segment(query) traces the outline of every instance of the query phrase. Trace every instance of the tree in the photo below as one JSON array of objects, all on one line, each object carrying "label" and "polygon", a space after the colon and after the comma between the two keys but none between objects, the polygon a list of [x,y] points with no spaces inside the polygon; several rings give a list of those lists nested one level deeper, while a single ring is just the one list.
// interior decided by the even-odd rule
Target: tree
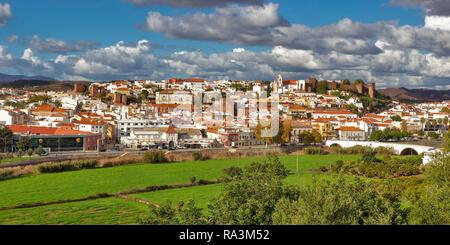
[{"label": "tree", "polygon": [[408,131],[407,122],[406,121],[402,121],[401,124],[401,130],[403,133],[407,133]]},{"label": "tree", "polygon": [[412,224],[427,225],[450,225],[450,188],[448,187],[438,188],[433,186],[433,187],[425,189],[418,199],[414,201],[412,206],[411,215],[410,214]]},{"label": "tree", "polygon": [[427,135],[429,138],[434,139],[438,139],[439,138],[439,134],[433,131],[429,132],[428,131]]},{"label": "tree", "polygon": [[299,198],[294,201],[283,199],[277,203],[273,217],[274,224],[303,224],[326,225],[358,225],[381,224],[403,224],[407,223],[408,210],[400,207],[401,201],[394,195],[384,195],[376,191],[374,184],[369,182],[365,182],[360,179],[351,179],[340,177],[336,181],[324,180],[314,180],[312,184],[300,190]]},{"label": "tree", "polygon": [[62,102],[59,100],[54,100],[52,104],[56,107],[62,107]]},{"label": "tree", "polygon": [[319,82],[318,81],[317,88],[316,92],[319,94],[326,94],[327,92],[328,82],[324,80]]},{"label": "tree", "polygon": [[426,119],[423,117],[421,117],[420,120],[421,125],[421,129],[423,130],[425,122],[426,122]]},{"label": "tree", "polygon": [[149,218],[141,219],[140,218],[139,223],[147,225],[187,225],[185,224],[194,225],[201,225],[209,223],[205,216],[202,213],[200,208],[195,207],[195,201],[191,200],[187,202],[180,202],[174,205],[169,201],[160,207],[152,207]]},{"label": "tree", "polygon": [[34,154],[34,150],[30,148],[26,151],[26,154],[30,157]]},{"label": "tree", "polygon": [[448,125],[449,121],[449,118],[446,116],[445,116],[442,122],[443,122],[444,125]]},{"label": "tree", "polygon": [[34,154],[41,156],[45,154],[45,151],[42,146],[37,147],[34,151]]},{"label": "tree", "polygon": [[6,152],[8,147],[11,143],[11,140],[13,135],[12,131],[8,128],[4,126],[0,126],[0,140],[2,148],[0,148],[3,152]]},{"label": "tree", "polygon": [[195,203],[192,201],[185,203],[181,202],[175,205],[169,202],[159,208],[151,208],[149,217],[140,221],[140,223],[145,224],[212,224],[251,225],[272,224],[272,217],[277,201],[283,198],[289,200],[296,200],[298,197],[298,192],[296,188],[288,187],[284,186],[284,178],[288,177],[289,171],[275,156],[269,156],[267,160],[262,162],[254,162],[242,170],[234,167],[226,177],[227,181],[224,185],[221,193],[211,203],[208,207],[208,212],[202,213],[200,209],[195,207]]},{"label": "tree", "polygon": [[401,122],[402,120],[401,116],[397,115],[393,115],[395,116],[390,116],[390,118],[394,121]]},{"label": "tree", "polygon": [[170,162],[167,158],[164,152],[165,151],[157,150],[151,150],[153,151],[146,152],[144,155],[144,161],[148,163],[166,163]]},{"label": "tree", "polygon": [[143,89],[141,92],[140,96],[141,100],[146,101],[148,98],[149,94],[148,90]]},{"label": "tree", "polygon": [[361,159],[363,163],[368,164],[377,163],[378,161],[378,159],[376,157],[376,151],[372,149],[369,149],[365,151],[362,156]]},{"label": "tree", "polygon": [[417,199],[412,199],[412,224],[426,224],[430,225],[433,224],[446,225],[450,224],[450,155],[448,155],[450,151],[450,137],[449,133],[444,134],[443,147],[443,151],[440,153],[436,153],[432,162],[425,167],[425,179],[429,182],[430,186],[422,191]]},{"label": "tree", "polygon": [[279,143],[286,143],[290,142],[291,138],[291,132],[292,130],[291,121],[287,120],[281,122],[280,125],[279,134],[278,132],[277,141]]},{"label": "tree", "polygon": [[243,174],[236,175],[232,181],[226,183],[221,194],[215,198],[209,207],[209,212],[211,215],[211,220],[213,224],[232,225],[259,225],[272,223],[272,213],[274,212],[277,201],[282,198],[293,199],[298,198],[296,190],[284,186],[283,180],[289,173],[286,167],[275,157],[271,157],[264,162],[258,163],[253,163],[244,169]]},{"label": "tree", "polygon": [[75,113],[79,113],[82,109],[83,107],[83,103],[82,102],[78,102],[75,108]]},{"label": "tree", "polygon": [[20,138],[17,144],[17,147],[19,150],[24,152],[28,150],[31,146],[30,138],[25,136],[26,137],[20,137]]}]

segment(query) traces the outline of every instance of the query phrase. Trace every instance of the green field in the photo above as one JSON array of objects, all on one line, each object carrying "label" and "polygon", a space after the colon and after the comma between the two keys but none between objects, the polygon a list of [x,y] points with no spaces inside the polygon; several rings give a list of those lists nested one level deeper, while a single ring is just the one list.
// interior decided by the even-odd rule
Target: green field
[{"label": "green field", "polygon": [[[232,166],[244,166],[254,161],[265,159],[262,157],[254,157],[224,160],[211,160],[200,162],[186,162],[167,164],[140,164],[117,167],[48,174],[42,174],[4,181],[0,181],[0,207],[10,207],[15,205],[80,198],[99,193],[115,193],[153,185],[176,184],[184,184],[189,183],[189,179],[194,176],[198,179],[214,180],[221,176],[223,169]],[[143,204],[116,198],[102,199],[44,206],[31,208],[6,210],[0,211],[0,224],[125,224],[136,223],[137,217],[146,213],[149,209]],[[311,182],[313,174],[312,170],[331,163],[339,159],[346,160],[355,159],[359,156],[341,155],[327,155],[323,156],[299,156],[298,161],[299,170],[297,174],[297,156],[284,156],[279,159],[294,173],[285,180],[291,184],[303,185]],[[147,200],[156,204],[160,204],[168,200],[176,201],[194,199],[200,207],[206,207],[209,200],[220,192],[221,185],[211,185],[136,194],[131,196]]]}]

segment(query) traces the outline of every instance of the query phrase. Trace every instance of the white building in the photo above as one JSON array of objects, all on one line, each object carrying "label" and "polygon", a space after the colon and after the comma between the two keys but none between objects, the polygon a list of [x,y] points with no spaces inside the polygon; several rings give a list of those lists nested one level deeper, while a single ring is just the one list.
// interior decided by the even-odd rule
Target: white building
[{"label": "white building", "polygon": [[13,110],[1,109],[0,112],[0,125],[28,124],[29,118],[27,114],[19,110]]}]

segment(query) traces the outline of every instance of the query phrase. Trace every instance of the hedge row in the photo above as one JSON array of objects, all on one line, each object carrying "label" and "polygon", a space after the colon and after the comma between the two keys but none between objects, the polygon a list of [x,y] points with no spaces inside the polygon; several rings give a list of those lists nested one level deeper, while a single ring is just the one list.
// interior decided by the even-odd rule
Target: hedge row
[{"label": "hedge row", "polygon": [[96,160],[80,160],[76,161],[72,161],[57,163],[48,163],[42,164],[38,166],[38,171],[41,173],[55,173],[67,171],[74,171],[84,169],[92,169],[98,167],[98,161]]}]

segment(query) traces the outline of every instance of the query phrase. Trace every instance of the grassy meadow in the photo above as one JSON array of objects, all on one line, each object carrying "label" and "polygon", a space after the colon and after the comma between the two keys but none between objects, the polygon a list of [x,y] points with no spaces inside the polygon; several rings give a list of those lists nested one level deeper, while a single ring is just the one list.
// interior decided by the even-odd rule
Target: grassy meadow
[{"label": "grassy meadow", "polygon": [[[244,158],[221,160],[193,161],[165,164],[138,164],[108,168],[102,168],[60,173],[40,174],[2,181],[0,182],[0,224],[135,224],[138,217],[146,214],[149,209],[146,205],[129,200],[125,200],[117,197],[42,206],[29,208],[1,209],[24,204],[82,198],[100,193],[112,194],[153,185],[188,184],[192,176],[199,180],[215,180],[222,175],[223,169],[233,166],[243,167],[254,161],[263,160],[265,157],[248,157]],[[305,185],[312,181],[314,170],[322,166],[327,166],[337,160],[354,160],[360,157],[356,155],[307,155],[291,156],[281,156],[280,160],[294,173],[286,179],[287,183],[297,185]],[[135,194],[130,196],[142,199],[155,204],[161,204],[169,200],[177,201],[193,199],[201,207],[206,207],[209,201],[221,192],[221,184],[199,186]]]}]

